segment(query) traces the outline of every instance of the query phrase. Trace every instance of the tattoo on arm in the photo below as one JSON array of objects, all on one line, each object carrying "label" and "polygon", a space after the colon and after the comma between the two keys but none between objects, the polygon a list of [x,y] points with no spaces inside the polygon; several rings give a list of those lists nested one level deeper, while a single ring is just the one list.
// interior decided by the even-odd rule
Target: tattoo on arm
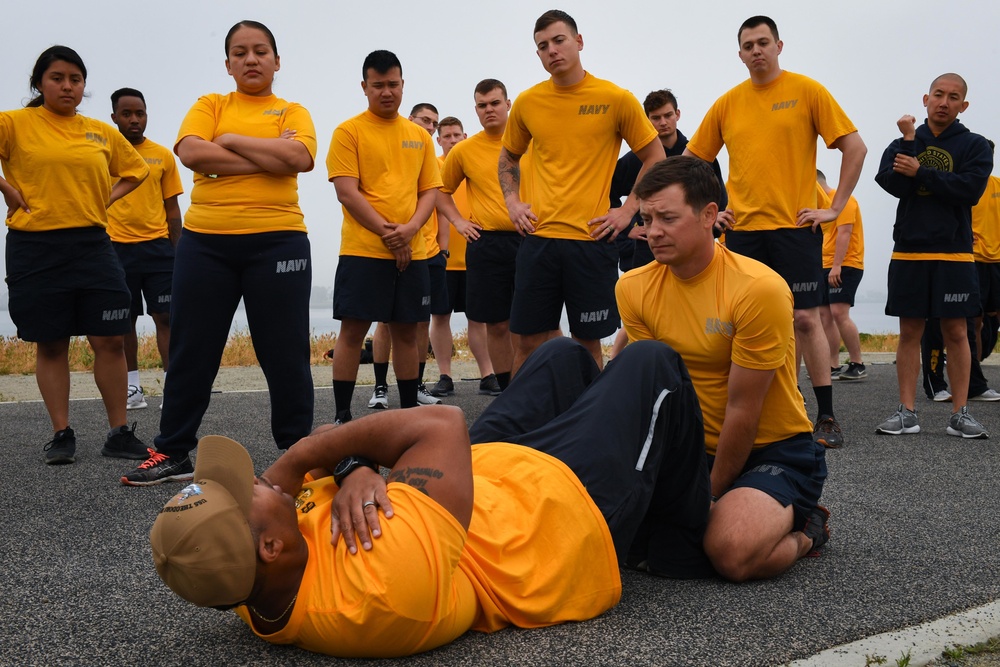
[{"label": "tattoo on arm", "polygon": [[520,185],[520,173],[519,162],[514,161],[506,149],[502,149],[500,155],[498,166],[498,175],[501,188],[505,197],[512,194],[519,195]]},{"label": "tattoo on arm", "polygon": [[388,482],[399,482],[407,484],[421,491],[426,495],[430,495],[426,488],[427,482],[432,479],[440,479],[444,477],[444,473],[438,469],[430,468],[418,468],[408,467],[404,469],[396,469],[392,470],[388,477]]}]

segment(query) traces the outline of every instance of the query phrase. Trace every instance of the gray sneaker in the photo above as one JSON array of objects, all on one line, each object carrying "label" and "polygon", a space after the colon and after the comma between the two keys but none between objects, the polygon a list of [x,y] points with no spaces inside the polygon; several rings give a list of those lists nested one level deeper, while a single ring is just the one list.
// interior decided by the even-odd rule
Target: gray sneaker
[{"label": "gray sneaker", "polygon": [[920,432],[920,427],[918,423],[916,412],[906,408],[900,403],[896,412],[890,416],[882,423],[877,427],[875,433],[880,434],[897,435],[904,434],[914,434]]},{"label": "gray sneaker", "polygon": [[417,399],[418,405],[435,405],[443,403],[440,399],[435,397],[428,392],[425,385],[422,383],[418,386],[417,395]]},{"label": "gray sneaker", "polygon": [[950,435],[967,439],[984,439],[990,436],[982,424],[969,414],[967,406],[962,407],[960,411],[951,415],[946,431]]}]

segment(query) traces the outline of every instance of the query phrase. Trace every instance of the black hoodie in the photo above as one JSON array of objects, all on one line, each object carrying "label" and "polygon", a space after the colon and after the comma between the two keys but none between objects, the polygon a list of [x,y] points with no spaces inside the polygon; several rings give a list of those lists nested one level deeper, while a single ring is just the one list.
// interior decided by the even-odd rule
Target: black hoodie
[{"label": "black hoodie", "polygon": [[[972,253],[973,241],[971,222],[971,209],[983,194],[993,167],[993,153],[986,139],[971,132],[957,120],[935,138],[926,121],[916,129],[915,140],[907,141],[900,138],[892,142],[883,154],[875,181],[886,191],[899,199],[893,231],[894,253]],[[919,160],[920,166],[914,178],[893,172],[893,162],[897,153],[913,156]]]}]

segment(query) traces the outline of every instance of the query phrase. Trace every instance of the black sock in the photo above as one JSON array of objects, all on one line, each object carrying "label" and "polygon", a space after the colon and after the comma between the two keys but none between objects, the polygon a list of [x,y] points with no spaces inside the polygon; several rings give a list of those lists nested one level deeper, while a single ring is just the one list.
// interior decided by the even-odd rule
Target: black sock
[{"label": "black sock", "polygon": [[417,390],[419,383],[418,379],[406,380],[401,380],[397,378],[397,385],[400,396],[400,404],[401,408],[409,408],[417,406]]},{"label": "black sock", "polygon": [[335,401],[335,408],[337,413],[345,411],[350,411],[354,391],[356,382],[352,381],[334,380],[332,384]]},{"label": "black sock", "polygon": [[820,417],[827,416],[834,417],[832,387],[830,384],[825,386],[814,386],[813,389],[818,405],[818,413]]},{"label": "black sock", "polygon": [[420,362],[418,368],[418,383],[423,385],[424,381],[424,373],[426,365],[426,362]]},{"label": "black sock", "polygon": [[506,372],[504,373],[496,373],[496,377],[501,390],[505,390],[509,386],[511,378],[511,372]]},{"label": "black sock", "polygon": [[389,364],[388,362],[380,363],[376,361],[373,365],[376,386],[387,386],[387,376]]}]

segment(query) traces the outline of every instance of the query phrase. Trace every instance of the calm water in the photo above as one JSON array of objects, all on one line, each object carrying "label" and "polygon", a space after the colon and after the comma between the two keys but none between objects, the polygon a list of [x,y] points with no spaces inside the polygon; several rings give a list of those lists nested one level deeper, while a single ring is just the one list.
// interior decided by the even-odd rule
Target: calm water
[{"label": "calm water", "polygon": [[[866,333],[898,333],[898,320],[884,315],[884,302],[859,302],[852,310],[852,316],[860,331]],[[314,334],[339,332],[339,323],[332,318],[332,306],[310,308],[310,325]],[[16,329],[5,309],[0,311],[0,336],[16,336]],[[456,332],[463,330],[467,327],[467,321],[462,313],[457,313],[452,315],[452,330]],[[232,331],[247,329],[245,312],[240,308],[234,318]],[[154,329],[152,320],[146,315],[138,319],[138,328],[141,333],[152,333]],[[562,322],[563,330],[568,331],[568,325],[564,314]]]}]

